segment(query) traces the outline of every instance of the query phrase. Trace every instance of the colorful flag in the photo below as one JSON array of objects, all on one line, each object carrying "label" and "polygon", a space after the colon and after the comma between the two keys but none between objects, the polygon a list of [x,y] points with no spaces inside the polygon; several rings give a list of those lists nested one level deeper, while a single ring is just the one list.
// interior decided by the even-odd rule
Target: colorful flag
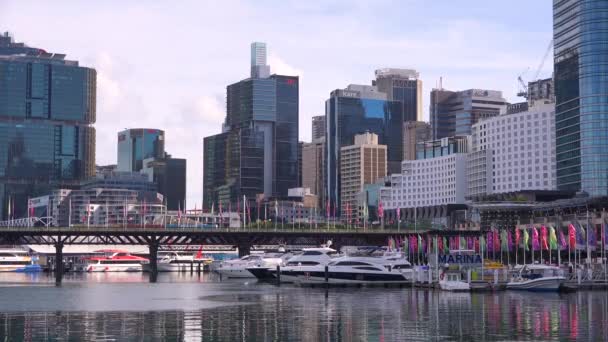
[{"label": "colorful flag", "polygon": [[499,252],[501,247],[500,242],[499,233],[497,227],[493,232],[493,250],[497,252]]},{"label": "colorful flag", "polygon": [[380,219],[384,218],[384,211],[382,202],[380,199],[378,206],[378,215]]},{"label": "colorful flag", "polygon": [[445,238],[438,238],[437,245],[438,247],[438,251],[441,253],[445,252],[444,251],[444,243],[443,239]]},{"label": "colorful flag", "polygon": [[460,237],[460,249],[465,249],[467,248],[466,241],[464,237]]},{"label": "colorful flag", "polygon": [[467,240],[467,249],[472,250],[475,248],[474,238],[472,237],[468,237]]},{"label": "colorful flag", "polygon": [[607,248],[608,250],[608,225],[605,221],[602,225],[603,229],[603,241],[605,251]]},{"label": "colorful flag", "polygon": [[540,237],[541,241],[541,247],[543,250],[547,250],[549,249],[548,242],[548,234],[547,229],[543,224],[541,227]]},{"label": "colorful flag", "polygon": [[576,238],[577,232],[576,234],[576,229],[573,224],[569,224],[568,230],[569,234],[569,244],[571,249],[575,249],[576,247]]},{"label": "colorful flag", "polygon": [[509,251],[513,251],[513,238],[512,234],[510,230],[508,230],[507,235],[507,242],[508,240],[507,246]]},{"label": "colorful flag", "polygon": [[479,249],[481,254],[483,254],[486,246],[486,242],[484,237],[482,234],[479,238]]},{"label": "colorful flag", "polygon": [[524,248],[526,251],[529,250],[529,234],[527,229],[524,229],[523,232],[523,240]]},{"label": "colorful flag", "polygon": [[566,239],[562,230],[560,228],[559,233],[560,245],[560,249],[567,249],[568,245]]},{"label": "colorful flag", "polygon": [[405,252],[409,251],[409,246],[408,248],[409,243],[407,242],[409,242],[407,237],[406,237],[402,239],[403,247],[402,247]]},{"label": "colorful flag", "polygon": [[396,215],[398,221],[400,221],[400,214],[401,216],[400,212],[400,208],[397,208]]},{"label": "colorful flag", "polygon": [[474,240],[474,248],[475,252],[479,253],[480,251],[480,243],[479,238],[475,237],[473,238]]},{"label": "colorful flag", "polygon": [[505,229],[503,229],[500,234],[501,244],[501,251],[508,251],[509,247],[508,241],[508,237],[507,230]]},{"label": "colorful flag", "polygon": [[449,254],[450,250],[450,245],[449,247],[448,241],[445,236],[444,238],[443,236],[443,244],[444,254]]},{"label": "colorful flag", "polygon": [[590,249],[591,250],[595,250],[597,245],[597,242],[595,228],[593,225],[589,225],[587,231],[587,243]]},{"label": "colorful flag", "polygon": [[486,237],[487,250],[488,252],[492,252],[494,251],[493,244],[493,236],[492,231],[488,231],[490,232],[487,232]]},{"label": "colorful flag", "polygon": [[584,228],[579,223],[575,224],[576,232],[576,248],[579,249],[585,249],[586,243],[586,236]]},{"label": "colorful flag", "polygon": [[520,233],[520,229],[518,228],[516,228],[515,231],[515,242],[516,248],[519,248],[521,237]]},{"label": "colorful flag", "polygon": [[422,251],[423,243],[422,238],[419,234],[417,240],[417,249],[418,253],[421,253]]},{"label": "colorful flag", "polygon": [[537,227],[532,227],[532,247],[534,251],[535,251],[540,249],[539,234],[537,229],[535,228]]},{"label": "colorful flag", "polygon": [[549,248],[552,250],[556,250],[558,249],[557,238],[555,230],[555,228],[551,226],[549,230]]}]

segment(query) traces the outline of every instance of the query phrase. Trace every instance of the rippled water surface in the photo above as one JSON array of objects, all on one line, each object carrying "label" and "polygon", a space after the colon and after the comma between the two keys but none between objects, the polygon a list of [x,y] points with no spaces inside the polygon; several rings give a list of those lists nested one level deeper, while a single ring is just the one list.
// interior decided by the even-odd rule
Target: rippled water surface
[{"label": "rippled water surface", "polygon": [[0,274],[0,341],[88,340],[187,341],[375,341],[448,340],[468,341],[539,340],[575,340],[608,341],[608,295],[605,291],[583,292],[567,294],[544,294],[504,292],[493,294],[460,294],[416,289],[380,288],[368,289],[338,288],[330,290],[301,288],[285,284],[280,287],[258,283],[254,280],[233,280],[220,282],[212,275],[161,274],[156,284],[149,284],[147,275],[135,273],[113,274],[69,274],[61,287],[55,287],[52,279],[46,275]]}]

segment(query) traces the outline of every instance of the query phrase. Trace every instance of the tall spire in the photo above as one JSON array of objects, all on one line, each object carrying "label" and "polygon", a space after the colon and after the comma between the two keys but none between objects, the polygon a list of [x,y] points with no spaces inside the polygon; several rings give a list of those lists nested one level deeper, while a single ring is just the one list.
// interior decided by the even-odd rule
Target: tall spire
[{"label": "tall spire", "polygon": [[265,78],[269,77],[270,73],[270,68],[267,64],[266,57],[267,57],[266,50],[266,43],[260,42],[253,42],[251,45],[251,78]]}]

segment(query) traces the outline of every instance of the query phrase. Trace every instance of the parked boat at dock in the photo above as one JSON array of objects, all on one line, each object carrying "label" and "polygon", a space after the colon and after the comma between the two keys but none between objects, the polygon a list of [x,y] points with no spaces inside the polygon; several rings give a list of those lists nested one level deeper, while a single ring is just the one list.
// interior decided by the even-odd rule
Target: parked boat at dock
[{"label": "parked boat at dock", "polygon": [[254,274],[247,269],[257,267],[267,269],[272,269],[283,262],[279,254],[273,253],[266,254],[262,252],[263,253],[251,254],[235,260],[230,260],[222,262],[214,271],[218,273],[223,277],[230,278],[255,278]]},{"label": "parked boat at dock", "polygon": [[441,289],[446,291],[461,292],[466,292],[471,290],[470,284],[462,279],[462,273],[460,269],[448,269],[440,274],[439,281],[439,285]]},{"label": "parked boat at dock", "polygon": [[[204,257],[200,254],[194,255],[184,255],[174,251],[168,252],[159,252],[158,255],[157,270],[160,272],[184,272],[193,269],[203,268],[213,262],[213,258]],[[150,271],[150,266],[149,262],[142,265],[144,271]]]},{"label": "parked boat at dock", "polygon": [[141,257],[132,255],[125,251],[121,250],[98,250],[97,253],[103,253],[103,256],[96,256],[88,258],[86,269],[87,272],[134,272],[143,271],[143,266],[141,265],[148,263],[148,259]]},{"label": "parked boat at dock", "polygon": [[0,252],[0,272],[37,272],[42,271],[41,266],[35,262],[35,257],[30,256],[27,251],[23,250],[13,249],[2,249]]},{"label": "parked boat at dock", "polygon": [[522,267],[516,277],[506,284],[506,288],[509,290],[544,291],[558,291],[566,280],[566,279],[562,274],[562,270],[556,266],[552,266],[539,264],[534,264],[530,265],[526,265]]},{"label": "parked boat at dock", "polygon": [[[298,276],[302,276],[307,272],[314,270],[319,266],[324,266],[331,262],[334,258],[338,256],[338,252],[334,249],[323,246],[325,247],[307,248],[302,249],[302,253],[296,255],[288,259],[284,267],[281,267],[280,272],[281,282],[295,282],[298,280]],[[274,270],[270,270],[271,274],[276,277],[276,269]]]},{"label": "parked boat at dock", "polygon": [[344,256],[335,259],[326,265],[317,265],[304,272],[297,275],[297,282],[301,284],[330,283],[328,284],[376,284],[405,283],[409,280],[397,269],[393,269],[391,265],[387,263],[385,259],[377,257],[358,257]]}]

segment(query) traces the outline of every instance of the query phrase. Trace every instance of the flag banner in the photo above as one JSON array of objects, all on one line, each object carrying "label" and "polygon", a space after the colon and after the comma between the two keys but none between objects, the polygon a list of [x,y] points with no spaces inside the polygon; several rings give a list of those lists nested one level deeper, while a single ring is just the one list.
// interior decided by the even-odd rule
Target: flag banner
[{"label": "flag banner", "polygon": [[507,231],[506,229],[502,229],[500,234],[501,244],[501,251],[508,251],[509,249],[508,236]]},{"label": "flag banner", "polygon": [[589,225],[587,231],[587,243],[591,251],[595,251],[597,246],[597,241],[595,227],[594,225]]},{"label": "flag banner", "polygon": [[499,233],[497,227],[493,232],[493,250],[496,252],[500,252],[501,247],[500,242]]},{"label": "flag banner", "polygon": [[602,225],[603,231],[603,239],[604,249],[607,250],[608,250],[608,224],[604,222]]},{"label": "flag banner", "polygon": [[568,248],[567,240],[566,239],[564,233],[560,228],[559,231],[559,236],[560,246],[559,246],[561,250],[564,250]]},{"label": "flag banner", "polygon": [[532,245],[533,251],[537,251],[540,250],[539,234],[537,229],[536,227],[532,227]]},{"label": "flag banner", "polygon": [[549,250],[548,239],[548,233],[547,229],[543,224],[541,227],[540,237],[541,239],[541,248],[544,250]]},{"label": "flag banner", "polygon": [[523,244],[525,251],[528,251],[529,249],[529,236],[528,229],[524,229],[523,232]]},{"label": "flag banner", "polygon": [[486,247],[486,242],[484,237],[483,235],[479,237],[479,249],[481,254],[483,254]]},{"label": "flag banner", "polygon": [[573,224],[569,224],[568,228],[569,242],[569,246],[571,249],[575,249],[576,247],[576,238],[577,232],[576,234],[576,229]]},{"label": "flag banner", "polygon": [[508,230],[507,235],[508,247],[508,251],[513,251],[514,247],[513,241],[513,237],[511,232],[512,231]]},{"label": "flag banner", "polygon": [[417,240],[417,252],[420,254],[422,252],[422,248],[423,244],[422,238],[419,234]]},{"label": "flag banner", "polygon": [[468,237],[467,240],[467,249],[472,250],[474,250],[475,246],[474,239],[473,237]]},{"label": "flag banner", "polygon": [[443,253],[444,251],[444,245],[443,238],[438,238],[437,244],[439,253]]},{"label": "flag banner", "polygon": [[576,249],[582,250],[586,249],[586,237],[584,228],[578,223],[577,223],[573,226],[575,227],[576,235]]},{"label": "flag banner", "polygon": [[488,252],[494,252],[493,243],[493,236],[492,232],[488,232],[486,235],[486,239],[487,249]]},{"label": "flag banner", "polygon": [[443,249],[445,254],[449,254],[450,252],[450,247],[448,243],[448,241],[446,237],[443,237]]},{"label": "flag banner", "polygon": [[558,243],[555,228],[551,226],[549,230],[549,246],[550,250],[558,250]]},{"label": "flag banner", "polygon": [[476,253],[480,253],[480,242],[478,237],[474,237],[473,240],[474,238],[474,249]]},{"label": "flag banner", "polygon": [[460,237],[460,249],[465,249],[467,248],[466,241],[464,237]]},{"label": "flag banner", "polygon": [[515,242],[516,248],[519,248],[520,246],[521,235],[520,234],[521,232],[519,228],[516,228],[515,231]]}]

